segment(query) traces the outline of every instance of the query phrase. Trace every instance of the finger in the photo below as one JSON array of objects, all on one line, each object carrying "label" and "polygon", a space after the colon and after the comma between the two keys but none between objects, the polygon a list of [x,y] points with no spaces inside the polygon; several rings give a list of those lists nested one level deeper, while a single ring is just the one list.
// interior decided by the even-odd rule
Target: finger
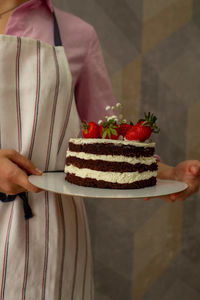
[{"label": "finger", "polygon": [[194,176],[198,176],[200,173],[200,168],[197,166],[191,166],[190,170],[191,172]]},{"label": "finger", "polygon": [[167,196],[163,196],[155,197],[163,200],[165,200],[167,202],[171,203],[175,202],[175,199],[171,199],[170,196],[170,195],[165,195]]},{"label": "finger", "polygon": [[180,192],[178,193],[176,193],[169,195],[169,197],[171,200],[175,200],[179,197],[180,197],[182,193]]},{"label": "finger", "polygon": [[177,194],[176,197],[173,197],[171,198],[177,201],[183,201],[187,199],[191,194],[192,193],[193,193],[189,188],[183,192]]},{"label": "finger", "polygon": [[19,173],[15,181],[16,184],[28,191],[35,193],[37,193],[41,191],[42,190],[37,187],[33,185],[28,181],[28,177],[26,173],[23,170],[19,169]]},{"label": "finger", "polygon": [[28,177],[25,171],[22,169],[16,164],[10,160],[8,159],[7,163],[6,164],[7,168],[4,168],[4,182],[0,185],[4,190],[8,190],[10,191],[6,193],[13,194],[17,193],[16,192],[16,189],[21,188],[23,188],[23,190],[31,191],[36,193],[40,191],[40,189],[39,189],[33,185],[28,181]]},{"label": "finger", "polygon": [[16,151],[14,150],[10,150],[7,157],[11,159],[10,160],[16,164],[20,167],[25,170],[30,174],[37,175],[41,175],[42,173],[42,171],[40,169],[36,168],[34,164],[29,160],[25,157]]},{"label": "finger", "polygon": [[198,163],[199,164],[194,164],[190,166],[189,170],[192,174],[194,176],[199,176],[200,174],[200,164]]}]

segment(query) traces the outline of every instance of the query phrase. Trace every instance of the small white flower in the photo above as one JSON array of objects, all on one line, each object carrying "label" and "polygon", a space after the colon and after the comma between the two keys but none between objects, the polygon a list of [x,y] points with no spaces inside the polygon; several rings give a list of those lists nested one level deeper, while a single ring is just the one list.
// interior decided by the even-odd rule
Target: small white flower
[{"label": "small white flower", "polygon": [[104,122],[101,120],[100,120],[98,121],[98,125],[100,125]]},{"label": "small white flower", "polygon": [[115,107],[113,105],[111,109],[114,111],[115,109]]},{"label": "small white flower", "polygon": [[107,121],[113,120],[118,121],[118,120],[117,116],[113,115],[111,117],[110,115],[107,119]]},{"label": "small white flower", "polygon": [[125,119],[123,119],[122,122],[125,123],[128,121]]},{"label": "small white flower", "polygon": [[122,107],[122,104],[118,102],[117,104],[116,102],[116,107],[118,108]]},{"label": "small white flower", "polygon": [[121,114],[119,114],[119,119],[122,120],[123,119],[123,115]]},{"label": "small white flower", "polygon": [[110,106],[106,106],[105,110],[106,108],[106,111],[110,110]]}]

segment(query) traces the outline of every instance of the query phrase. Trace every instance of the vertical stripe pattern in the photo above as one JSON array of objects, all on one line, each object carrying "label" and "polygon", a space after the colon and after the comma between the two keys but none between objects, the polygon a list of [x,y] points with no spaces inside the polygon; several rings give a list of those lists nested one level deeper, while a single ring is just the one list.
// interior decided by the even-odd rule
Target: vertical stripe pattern
[{"label": "vertical stripe pattern", "polygon": [[21,136],[22,138],[21,131],[21,116],[20,99],[20,69],[20,63],[21,45],[21,38],[19,37],[17,37],[17,46],[16,63],[16,103],[17,119],[18,137],[18,149],[19,153],[21,151],[22,143]]},{"label": "vertical stripe pattern", "polygon": [[[87,229],[85,221],[84,222],[85,241],[85,255],[84,270],[83,282],[82,295],[82,300],[84,300],[85,293],[86,277],[87,268],[88,258],[88,251],[87,236]],[[84,220],[84,217],[83,218]]]},{"label": "vertical stripe pattern", "polygon": [[48,143],[47,154],[46,161],[45,170],[48,170],[49,163],[51,151],[52,140],[53,134],[54,125],[56,109],[57,100],[58,100],[59,85],[60,81],[59,74],[59,68],[56,51],[55,52],[55,48],[53,48],[54,59],[55,63],[56,75],[56,80],[55,89],[53,105],[52,109],[51,118],[49,134],[49,139]]},{"label": "vertical stripe pattern", "polygon": [[25,223],[25,262],[24,273],[24,277],[22,289],[22,298],[20,299],[25,300],[26,298],[26,292],[27,282],[28,272],[29,256],[29,221],[28,219]]},{"label": "vertical stripe pattern", "polygon": [[[33,122],[32,133],[31,140],[28,157],[31,160],[33,149],[35,139],[35,135],[37,126],[38,112],[39,107],[40,91],[40,41],[36,41],[36,53],[37,51],[36,58],[37,71],[36,73],[36,89],[35,106]],[[24,277],[22,289],[22,300],[26,300],[26,291],[28,274],[29,258],[29,221],[28,219],[25,223],[25,260],[24,273]]]},{"label": "vertical stripe pattern", "polygon": [[75,260],[74,269],[72,275],[73,273],[73,284],[72,289],[71,300],[75,300],[74,296],[75,290],[76,279],[77,273],[77,264],[78,258],[79,242],[79,235],[78,237],[79,233],[78,218],[78,217],[76,205],[75,201],[73,198],[73,202],[75,214],[75,227],[76,225],[75,232],[76,232],[75,241],[76,245],[75,250]]},{"label": "vertical stripe pattern", "polygon": [[[58,195],[48,192],[43,192],[38,194],[28,193],[29,202],[35,216],[27,222],[23,219],[22,203],[19,199],[4,206],[0,203],[0,269],[1,283],[0,300],[11,300],[16,299],[27,300],[31,299],[50,300],[93,300],[87,291],[91,278],[89,270],[90,262],[90,254],[87,237],[88,231],[83,214],[82,199],[76,200],[71,197]],[[0,37],[0,69],[8,71],[0,79],[0,108],[6,109],[7,114],[1,114],[0,124],[3,129],[1,138],[2,148],[14,148],[27,158],[32,160],[35,166],[45,170],[55,170],[65,163],[65,149],[71,130],[75,128],[74,121],[78,124],[78,116],[75,112],[73,100],[72,81],[64,50],[60,47],[53,47],[40,41],[4,35]],[[9,52],[5,50],[11,51],[9,58],[1,56]],[[1,100],[8,98],[8,103]],[[8,68],[7,63],[8,59],[10,63]],[[9,90],[9,97],[6,95]]]},{"label": "vertical stripe pattern", "polygon": [[46,282],[47,276],[48,262],[49,244],[49,199],[48,192],[45,192],[45,248],[44,261],[43,272],[42,289],[42,293],[41,300],[43,300],[45,299],[46,291]]},{"label": "vertical stripe pattern", "polygon": [[4,300],[5,292],[6,280],[7,270],[8,254],[9,246],[9,242],[11,227],[12,222],[13,214],[14,203],[12,203],[10,215],[8,223],[6,238],[5,243],[4,251],[3,266],[2,278],[1,287],[1,291],[0,300]]},{"label": "vertical stripe pattern", "polygon": [[[21,117],[20,96],[20,64],[21,44],[21,38],[17,37],[17,42],[16,63],[16,67],[15,71],[16,77],[16,108],[17,120],[18,140],[18,150],[20,153],[22,146],[22,138]],[[8,261],[9,243],[10,234],[12,221],[14,204],[13,202],[12,205],[8,226],[4,252],[3,269],[2,277],[1,292],[1,300],[4,300],[5,290],[6,285],[7,265]]]},{"label": "vertical stripe pattern", "polygon": [[69,120],[70,113],[73,99],[73,90],[71,89],[70,97],[70,101],[68,107],[67,105],[67,109],[64,123],[61,133],[61,137],[60,135],[58,146],[58,150],[57,154],[59,154],[59,153],[62,143],[63,142],[67,127]]},{"label": "vertical stripe pattern", "polygon": [[[55,120],[56,108],[58,98],[59,84],[59,67],[57,59],[57,55],[54,46],[53,48],[53,52],[55,64],[56,74],[56,79],[55,90],[52,108],[51,119],[50,124],[49,135],[47,151],[46,159],[45,170],[48,170],[49,166],[51,151],[52,140],[53,136],[54,124]],[[49,204],[48,193],[49,192],[45,193],[45,250],[44,265],[43,274],[42,291],[42,295],[41,300],[45,300],[46,283],[48,264],[48,259],[49,239]]]},{"label": "vertical stripe pattern", "polygon": [[66,241],[65,236],[66,235],[65,224],[64,213],[63,208],[62,199],[60,195],[57,195],[57,199],[59,207],[60,214],[61,218],[61,224],[63,236],[62,237],[62,243],[61,250],[62,248],[61,257],[61,264],[60,271],[59,288],[59,295],[58,299],[61,299],[62,290],[63,280],[63,270],[65,258],[65,245]]},{"label": "vertical stripe pattern", "polygon": [[32,155],[35,138],[36,130],[37,126],[38,114],[39,107],[40,93],[40,76],[41,78],[40,71],[40,41],[37,41],[37,60],[36,62],[37,66],[36,83],[36,89],[35,106],[34,115],[32,131],[30,147],[29,152],[28,158],[31,159]]}]

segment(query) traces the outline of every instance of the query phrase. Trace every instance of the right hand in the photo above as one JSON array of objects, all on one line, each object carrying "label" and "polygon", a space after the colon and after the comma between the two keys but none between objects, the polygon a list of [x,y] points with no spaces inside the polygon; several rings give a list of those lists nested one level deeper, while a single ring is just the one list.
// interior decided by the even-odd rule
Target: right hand
[{"label": "right hand", "polygon": [[13,195],[26,191],[37,193],[41,191],[40,189],[33,185],[28,181],[28,175],[42,175],[42,171],[38,170],[33,164],[33,163],[22,155],[17,152],[17,151],[9,149],[2,149],[0,152],[0,192],[8,194]]}]

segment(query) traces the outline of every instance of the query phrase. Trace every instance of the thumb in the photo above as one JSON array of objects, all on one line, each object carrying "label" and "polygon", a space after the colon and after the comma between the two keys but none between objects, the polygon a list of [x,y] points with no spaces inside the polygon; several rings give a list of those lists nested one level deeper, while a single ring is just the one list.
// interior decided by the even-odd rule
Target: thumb
[{"label": "thumb", "polygon": [[11,152],[9,156],[10,156],[10,159],[22,169],[26,171],[28,174],[37,175],[41,175],[42,173],[42,171],[40,169],[36,168],[34,164],[28,159],[19,153],[17,152]]},{"label": "thumb", "polygon": [[190,173],[192,173],[193,176],[199,176],[200,174],[200,166],[195,165],[191,165],[189,169]]}]

